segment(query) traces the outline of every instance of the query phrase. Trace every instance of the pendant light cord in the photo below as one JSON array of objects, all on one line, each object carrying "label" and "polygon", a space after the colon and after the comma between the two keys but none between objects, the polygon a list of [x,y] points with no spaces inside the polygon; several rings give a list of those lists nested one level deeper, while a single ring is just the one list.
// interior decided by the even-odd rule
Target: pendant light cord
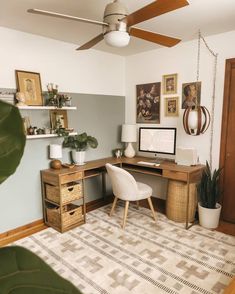
[{"label": "pendant light cord", "polygon": [[217,72],[217,67],[218,53],[215,53],[209,46],[205,40],[205,39],[201,34],[200,30],[199,29],[198,36],[198,45],[197,64],[197,82],[199,81],[200,67],[200,54],[201,40],[202,40],[205,46],[214,58],[213,77],[213,83],[212,98],[211,117],[210,139],[209,159],[209,164],[212,169],[212,159],[213,147],[214,127],[214,119],[215,99],[216,82]]}]

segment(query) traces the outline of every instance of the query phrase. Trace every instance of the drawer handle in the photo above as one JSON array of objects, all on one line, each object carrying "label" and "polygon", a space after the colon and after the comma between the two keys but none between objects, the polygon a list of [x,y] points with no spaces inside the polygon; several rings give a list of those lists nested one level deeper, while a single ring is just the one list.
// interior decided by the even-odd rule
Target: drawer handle
[{"label": "drawer handle", "polygon": [[74,211],[68,214],[72,215],[71,216],[76,212]]},{"label": "drawer handle", "polygon": [[74,187],[70,187],[72,188],[68,188],[69,193],[70,192],[73,191]]}]

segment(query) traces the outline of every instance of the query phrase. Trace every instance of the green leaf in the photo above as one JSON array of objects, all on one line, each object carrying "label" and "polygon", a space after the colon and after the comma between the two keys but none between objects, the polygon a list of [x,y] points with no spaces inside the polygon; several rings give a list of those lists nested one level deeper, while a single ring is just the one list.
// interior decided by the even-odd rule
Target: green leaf
[{"label": "green leaf", "polygon": [[8,177],[14,173],[16,169],[19,164],[24,151],[26,139],[24,132],[22,119],[20,114],[18,108],[10,104],[0,101],[0,184],[5,181]]}]

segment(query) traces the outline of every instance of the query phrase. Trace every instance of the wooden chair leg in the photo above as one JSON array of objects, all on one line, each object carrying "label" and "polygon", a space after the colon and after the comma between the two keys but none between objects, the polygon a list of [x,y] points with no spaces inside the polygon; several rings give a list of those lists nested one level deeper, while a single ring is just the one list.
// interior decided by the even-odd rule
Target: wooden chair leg
[{"label": "wooden chair leg", "polygon": [[111,217],[113,213],[117,202],[118,198],[115,196],[112,206],[110,213],[110,215]]},{"label": "wooden chair leg", "polygon": [[126,201],[125,205],[124,214],[123,223],[122,227],[124,230],[126,223],[126,222],[128,211],[129,205],[129,201]]},{"label": "wooden chair leg", "polygon": [[136,201],[137,207],[138,211],[139,209],[139,201]]},{"label": "wooden chair leg", "polygon": [[152,212],[153,218],[156,222],[156,216],[152,202],[151,197],[150,197],[148,198],[147,198],[149,206]]}]

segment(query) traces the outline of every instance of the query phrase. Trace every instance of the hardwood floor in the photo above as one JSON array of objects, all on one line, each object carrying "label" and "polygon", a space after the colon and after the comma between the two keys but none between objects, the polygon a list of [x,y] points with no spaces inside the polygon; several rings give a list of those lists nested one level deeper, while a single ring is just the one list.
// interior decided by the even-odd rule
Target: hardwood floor
[{"label": "hardwood floor", "polygon": [[[216,230],[223,233],[230,235],[235,236],[235,224],[223,221],[224,220],[221,220],[219,226]],[[152,197],[152,199],[153,205],[155,210],[160,212],[164,214],[165,214],[166,201],[161,199],[159,199]],[[140,205],[144,207],[149,208],[147,201],[143,200],[144,201],[140,201]]]}]

